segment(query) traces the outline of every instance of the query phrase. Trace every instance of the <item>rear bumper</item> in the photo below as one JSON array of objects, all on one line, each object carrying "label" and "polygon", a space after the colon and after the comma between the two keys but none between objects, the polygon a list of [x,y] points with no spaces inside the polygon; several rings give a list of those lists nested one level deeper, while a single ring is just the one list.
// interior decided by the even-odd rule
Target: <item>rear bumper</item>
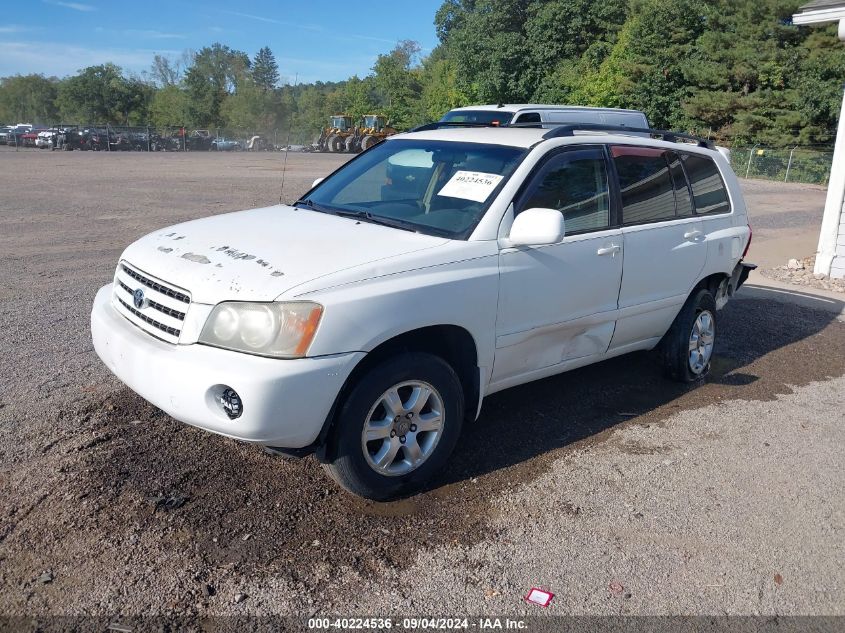
[{"label": "rear bumper", "polygon": [[[240,440],[277,447],[300,448],[308,446],[316,440],[339,392],[352,370],[365,354],[360,352],[293,360],[271,359],[196,344],[182,345],[166,343],[140,330],[116,311],[111,304],[112,284],[97,292],[91,316],[92,339],[98,356],[119,379],[141,396],[179,421]],[[219,398],[226,385],[239,393],[243,403],[243,413],[236,420],[229,420],[219,403]]]},{"label": "rear bumper", "polygon": [[756,269],[758,265],[743,262],[739,262],[735,268],[731,280],[731,284],[733,292],[739,289],[746,281],[751,271]]}]

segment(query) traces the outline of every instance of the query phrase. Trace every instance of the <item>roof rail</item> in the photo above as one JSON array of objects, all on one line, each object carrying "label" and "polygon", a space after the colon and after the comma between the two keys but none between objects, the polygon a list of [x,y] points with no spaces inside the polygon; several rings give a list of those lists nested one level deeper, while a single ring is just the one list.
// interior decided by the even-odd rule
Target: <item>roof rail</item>
[{"label": "roof rail", "polygon": [[548,139],[574,136],[577,131],[617,132],[628,133],[644,133],[653,136],[659,136],[667,142],[677,142],[678,140],[693,141],[700,147],[715,149],[714,143],[707,139],[688,134],[673,131],[600,124],[564,124],[551,129],[543,135],[543,139]]},{"label": "roof rail", "polygon": [[554,124],[547,122],[534,122],[499,125],[478,122],[438,121],[418,126],[409,132],[419,132],[446,128],[465,127],[482,128],[486,127],[501,128],[550,128],[542,137],[546,139],[575,136],[575,132],[611,132],[647,134],[651,136],[658,136],[668,142],[693,141],[700,147],[716,150],[715,144],[710,140],[684,133],[673,131],[605,124],[577,123]]},{"label": "roof rail", "polygon": [[439,129],[443,128],[464,127],[508,127],[503,125],[495,125],[488,123],[461,121],[438,121],[421,125],[408,131],[411,132],[419,132]]}]

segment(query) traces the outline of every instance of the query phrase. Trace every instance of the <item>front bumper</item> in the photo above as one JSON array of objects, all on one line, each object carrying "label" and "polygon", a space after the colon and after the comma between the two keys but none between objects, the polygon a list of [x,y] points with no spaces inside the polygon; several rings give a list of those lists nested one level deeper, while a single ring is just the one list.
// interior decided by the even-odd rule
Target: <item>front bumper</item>
[{"label": "front bumper", "polygon": [[[119,379],[141,396],[179,421],[240,440],[277,447],[300,448],[308,446],[316,440],[343,384],[364,353],[358,352],[294,360],[270,359],[196,344],[178,345],[163,342],[140,330],[118,313],[111,304],[112,288],[110,284],[98,290],[94,303],[91,318],[92,340],[98,356]],[[227,385],[239,393],[243,403],[243,414],[235,420],[229,420],[217,400]]]}]

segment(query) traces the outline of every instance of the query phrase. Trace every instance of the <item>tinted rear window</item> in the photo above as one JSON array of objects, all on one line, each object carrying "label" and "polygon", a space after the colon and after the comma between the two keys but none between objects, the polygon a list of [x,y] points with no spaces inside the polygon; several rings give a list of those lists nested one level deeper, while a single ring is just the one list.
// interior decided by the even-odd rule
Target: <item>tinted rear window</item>
[{"label": "tinted rear window", "polygon": [[684,154],[681,158],[692,189],[696,213],[703,214],[730,213],[731,209],[729,198],[725,186],[718,169],[712,159],[698,155]]},{"label": "tinted rear window", "polygon": [[623,208],[623,224],[628,225],[673,219],[675,215],[675,197],[674,186],[663,150],[658,149],[622,146],[612,147],[612,154],[619,179]]},{"label": "tinted rear window", "polygon": [[497,124],[503,126],[509,123],[514,113],[509,112],[489,110],[462,110],[449,112],[440,120],[445,122],[466,123],[471,123],[487,125]]}]

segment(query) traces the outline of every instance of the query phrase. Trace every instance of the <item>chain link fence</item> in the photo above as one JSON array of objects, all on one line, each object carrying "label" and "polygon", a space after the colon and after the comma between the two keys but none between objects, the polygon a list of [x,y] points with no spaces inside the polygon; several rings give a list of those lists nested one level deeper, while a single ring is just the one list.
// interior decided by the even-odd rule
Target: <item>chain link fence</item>
[{"label": "chain link fence", "polygon": [[31,131],[16,131],[3,138],[1,143],[19,149],[35,148],[61,150],[104,151],[144,151],[148,152],[165,151],[275,151],[284,149],[285,145],[279,144],[288,137],[277,130],[259,131],[244,129],[195,129],[185,126],[158,127],[152,126],[120,126],[108,124],[80,124],[59,122],[44,128],[37,128]]},{"label": "chain link fence", "polygon": [[756,145],[751,147],[741,148],[735,147],[731,148],[731,164],[738,177],[827,185],[829,179],[832,162],[833,150],[829,147],[800,146],[781,148],[776,148]]},{"label": "chain link fence", "polygon": [[[163,127],[143,126],[86,125],[57,123],[49,127],[55,133],[50,137],[53,149],[72,149],[102,151],[277,151],[287,148],[288,130],[257,131],[246,129],[196,129],[186,126]],[[719,142],[731,148],[731,164],[738,177],[827,185],[831,169],[833,150],[831,146],[810,146],[776,147],[754,145],[750,147],[732,146],[729,140]],[[8,139],[7,144],[17,147],[46,147],[45,143],[35,144],[35,134],[21,134]],[[311,146],[290,146],[295,150],[309,150]]]}]

